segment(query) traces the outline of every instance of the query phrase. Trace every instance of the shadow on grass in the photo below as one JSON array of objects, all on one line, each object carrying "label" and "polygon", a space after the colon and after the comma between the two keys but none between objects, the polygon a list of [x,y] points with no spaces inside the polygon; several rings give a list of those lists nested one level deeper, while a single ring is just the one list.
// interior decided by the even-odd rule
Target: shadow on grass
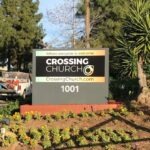
[{"label": "shadow on grass", "polygon": [[141,138],[143,139],[131,140],[127,140],[123,142],[107,142],[105,143],[101,142],[97,144],[93,144],[78,146],[72,147],[60,148],[56,148],[53,150],[67,150],[77,148],[83,148],[94,147],[108,145],[112,144],[116,145],[119,144],[123,144],[135,142],[149,141],[150,141],[150,138]]},{"label": "shadow on grass", "polygon": [[141,111],[145,114],[148,115],[150,115],[150,107],[145,104],[146,105],[137,103],[137,101],[133,100],[135,101],[131,101],[127,100],[129,101],[124,102],[125,105],[128,109],[129,110],[132,112],[136,112]]},{"label": "shadow on grass", "polygon": [[[120,116],[115,116],[117,120],[118,120],[127,124],[133,127],[138,130],[142,130],[146,132],[149,132],[150,134],[150,129],[149,128],[143,127],[132,122]],[[112,116],[114,117],[113,114]]]},{"label": "shadow on grass", "polygon": [[[150,137],[143,138],[139,139],[133,139],[120,141],[114,142],[115,141],[107,142],[103,142],[99,141],[99,143],[92,143],[83,145],[79,145],[75,140],[77,136],[76,134],[75,136],[71,136],[71,138],[62,142],[62,143],[57,144],[54,149],[56,150],[57,149],[64,150],[78,148],[97,147],[95,146],[104,146],[112,144],[116,145],[117,144],[123,144],[135,142],[150,141]],[[92,127],[87,130],[81,134],[81,136],[85,136],[86,138],[86,134],[91,131],[96,131],[94,130],[98,129],[107,124],[114,121],[115,120],[119,120],[117,121],[123,122],[128,125],[138,130],[142,130],[142,131],[150,133],[150,129],[139,125],[132,122],[126,119],[121,116],[115,116],[111,114],[111,118]],[[63,148],[59,148],[60,145],[61,147],[61,145],[66,143],[70,140],[73,140],[76,145],[77,146],[71,146],[69,147],[67,146]]]}]

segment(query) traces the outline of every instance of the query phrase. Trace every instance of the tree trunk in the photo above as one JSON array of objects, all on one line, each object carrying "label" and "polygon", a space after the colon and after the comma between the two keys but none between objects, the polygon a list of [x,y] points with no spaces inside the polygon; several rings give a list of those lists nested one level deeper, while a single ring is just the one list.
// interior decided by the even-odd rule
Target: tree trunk
[{"label": "tree trunk", "polygon": [[137,63],[138,72],[139,84],[141,90],[143,90],[143,88],[148,88],[147,84],[146,75],[143,70],[143,64],[142,60],[139,60]]},{"label": "tree trunk", "polygon": [[90,38],[90,0],[86,0],[85,2],[86,12],[85,21],[85,25],[86,39],[86,48],[90,48],[90,40],[89,42]]},{"label": "tree trunk", "polygon": [[8,71],[10,71],[11,67],[10,69],[11,62],[10,58],[11,60],[10,53],[10,49],[8,47],[7,57],[8,61],[7,66],[8,64]]},{"label": "tree trunk", "polygon": [[143,62],[141,58],[137,63],[138,72],[139,84],[140,88],[140,92],[138,97],[137,100],[140,104],[144,104],[150,106],[150,91],[147,84],[146,75],[144,72],[143,67]]},{"label": "tree trunk", "polygon": [[22,59],[20,55],[17,55],[17,71],[21,71],[21,69]]}]

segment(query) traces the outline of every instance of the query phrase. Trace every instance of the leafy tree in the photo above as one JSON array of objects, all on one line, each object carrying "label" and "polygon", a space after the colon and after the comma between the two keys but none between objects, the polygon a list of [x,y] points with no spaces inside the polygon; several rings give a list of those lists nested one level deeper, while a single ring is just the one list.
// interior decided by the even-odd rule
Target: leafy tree
[{"label": "leafy tree", "polygon": [[1,58],[4,58],[2,56],[2,52],[3,54],[2,48],[4,44],[4,40],[2,36],[3,34],[2,33],[4,28],[4,24],[3,21],[4,23],[4,18],[1,6],[0,9],[0,52],[1,56],[0,54],[0,59],[4,61],[3,62],[5,61]]},{"label": "leafy tree", "polygon": [[39,1],[25,0],[19,1],[21,0],[1,0],[1,3],[0,8],[2,11],[3,16],[5,21],[1,21],[0,24],[4,24],[3,30],[4,32],[0,34],[2,35],[0,38],[4,40],[4,43],[2,43],[3,52],[5,52],[9,61],[8,66],[10,70],[10,64],[13,63],[17,63],[17,69],[20,70],[22,65],[23,59],[24,54],[29,53],[33,47],[37,47],[39,42],[40,42],[44,35],[42,27],[38,24],[41,18],[42,18],[42,14],[37,13],[39,4]]},{"label": "leafy tree", "polygon": [[[123,17],[124,19],[126,15],[129,10],[129,0],[123,1],[125,0],[90,0],[91,24],[90,35],[90,46],[93,47],[108,47],[110,50],[110,75],[116,77],[116,73],[114,69],[114,63],[112,63],[114,54],[114,48],[116,48],[118,43],[116,39],[122,35]],[[78,7],[78,11],[77,16],[79,16],[79,17],[85,14],[85,0],[81,0],[81,2]],[[81,40],[83,44],[83,42],[85,40]]]},{"label": "leafy tree", "polygon": [[[112,48],[116,47],[116,42],[117,44],[116,37],[117,37],[121,35],[122,19],[126,14],[128,11],[128,0],[124,1],[125,0],[92,0],[90,1],[91,17],[91,24],[90,43],[91,47],[107,47]],[[78,6],[78,11],[77,16],[80,16],[85,14],[85,0],[81,0],[81,2]]]}]

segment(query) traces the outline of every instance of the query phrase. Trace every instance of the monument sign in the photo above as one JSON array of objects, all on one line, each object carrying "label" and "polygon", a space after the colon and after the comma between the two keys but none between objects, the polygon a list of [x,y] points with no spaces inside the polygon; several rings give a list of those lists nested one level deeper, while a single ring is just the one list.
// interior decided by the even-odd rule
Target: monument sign
[{"label": "monument sign", "polygon": [[53,105],[58,104],[56,105],[67,104],[98,104],[105,103],[108,96],[108,66],[109,62],[108,53],[108,49],[88,49],[90,50],[85,49],[79,50],[81,49],[75,50],[46,50],[41,49],[37,50],[34,50],[33,55],[33,91],[32,104],[44,104]]}]

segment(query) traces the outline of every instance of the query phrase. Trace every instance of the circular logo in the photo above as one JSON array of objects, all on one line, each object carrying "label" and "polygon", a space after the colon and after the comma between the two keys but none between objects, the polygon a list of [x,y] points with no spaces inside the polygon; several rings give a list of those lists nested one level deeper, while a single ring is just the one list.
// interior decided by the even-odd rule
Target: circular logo
[{"label": "circular logo", "polygon": [[93,74],[94,70],[94,66],[92,65],[88,65],[84,67],[83,72],[86,76],[89,76]]}]

